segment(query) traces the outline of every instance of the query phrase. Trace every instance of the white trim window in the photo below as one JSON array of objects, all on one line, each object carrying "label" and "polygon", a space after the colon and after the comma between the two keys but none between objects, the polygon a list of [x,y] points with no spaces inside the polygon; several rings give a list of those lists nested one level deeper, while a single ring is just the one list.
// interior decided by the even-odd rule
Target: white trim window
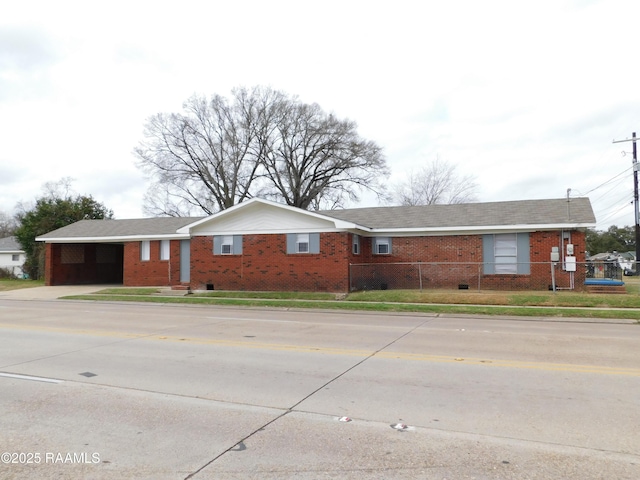
[{"label": "white trim window", "polygon": [[520,233],[492,234],[483,235],[483,270],[484,274],[508,274],[530,275],[530,253],[531,245],[528,231]]},{"label": "white trim window", "polygon": [[320,233],[290,233],[286,235],[286,254],[316,254],[320,253]]},{"label": "white trim window", "polygon": [[150,241],[146,240],[148,241],[141,241],[140,244],[140,260],[143,261],[149,261],[150,259]]},{"label": "white trim window", "polygon": [[224,235],[226,236],[222,236],[220,252],[221,255],[232,255],[233,253],[233,236],[231,235]]},{"label": "white trim window", "polygon": [[161,240],[160,243],[160,260],[169,260],[170,258],[170,240]]},{"label": "white trim window", "polygon": [[243,239],[242,235],[217,235],[213,237],[213,255],[242,255],[242,247]]},{"label": "white trim window", "polygon": [[296,239],[296,253],[310,253],[310,242],[308,233],[298,233]]},{"label": "white trim window", "polygon": [[373,237],[373,253],[376,255],[387,255],[391,254],[391,250],[392,246],[391,239],[390,237]]},{"label": "white trim window", "polygon": [[518,251],[517,244],[517,234],[513,233],[514,234],[498,234],[494,236],[494,250],[495,272],[497,274],[517,274],[517,255]]},{"label": "white trim window", "polygon": [[356,234],[352,234],[352,252],[355,256],[360,254],[360,236]]}]

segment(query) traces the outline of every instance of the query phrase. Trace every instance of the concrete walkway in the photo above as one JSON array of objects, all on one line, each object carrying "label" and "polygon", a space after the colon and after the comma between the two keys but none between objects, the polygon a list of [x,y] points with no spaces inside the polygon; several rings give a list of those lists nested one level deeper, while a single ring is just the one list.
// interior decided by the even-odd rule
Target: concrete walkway
[{"label": "concrete walkway", "polygon": [[0,292],[0,299],[31,300],[54,300],[64,296],[73,295],[79,295],[92,293],[106,288],[113,287],[113,285],[71,285],[67,286],[46,286],[18,289]]}]

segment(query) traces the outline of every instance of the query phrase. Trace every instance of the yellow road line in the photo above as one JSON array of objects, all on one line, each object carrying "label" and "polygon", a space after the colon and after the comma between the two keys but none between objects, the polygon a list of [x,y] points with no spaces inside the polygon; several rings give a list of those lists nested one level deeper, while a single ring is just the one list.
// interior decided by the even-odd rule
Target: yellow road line
[{"label": "yellow road line", "polygon": [[158,341],[239,348],[287,352],[363,357],[372,356],[380,359],[414,361],[432,363],[450,363],[466,365],[549,371],[557,371],[577,373],[588,373],[606,375],[640,376],[640,369],[591,365],[567,364],[496,359],[486,359],[387,351],[377,352],[373,350],[359,349],[350,349],[334,347],[284,344],[205,338],[201,338],[127,333],[114,331],[63,328],[57,327],[1,324],[0,328],[9,328],[23,330],[35,331],[129,339],[138,339],[148,341]]}]

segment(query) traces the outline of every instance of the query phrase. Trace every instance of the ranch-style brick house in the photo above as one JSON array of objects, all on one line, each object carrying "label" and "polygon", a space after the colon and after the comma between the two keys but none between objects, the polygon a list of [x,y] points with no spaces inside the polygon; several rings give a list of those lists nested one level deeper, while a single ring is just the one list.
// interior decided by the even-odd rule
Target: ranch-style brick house
[{"label": "ranch-style brick house", "polygon": [[[83,220],[40,236],[36,240],[45,242],[45,285],[96,284],[114,283],[129,286],[167,286],[197,290],[286,291],[312,291],[343,292],[371,288],[411,288],[419,281],[420,286],[455,288],[481,281],[484,289],[546,289],[554,277],[558,287],[582,289],[586,269],[574,267],[585,261],[586,229],[595,227],[595,217],[588,198],[532,200],[446,205],[359,208],[324,211],[308,211],[258,198],[254,198],[213,215],[199,218],[172,217],[114,220]],[[552,269],[550,258],[554,246],[560,258]],[[429,267],[438,264],[437,273]]]}]

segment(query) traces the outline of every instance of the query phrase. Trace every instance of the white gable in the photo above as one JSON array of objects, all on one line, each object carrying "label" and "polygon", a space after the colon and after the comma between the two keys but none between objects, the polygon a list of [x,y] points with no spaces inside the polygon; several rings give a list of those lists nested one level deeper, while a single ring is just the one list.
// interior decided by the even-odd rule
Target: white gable
[{"label": "white gable", "polygon": [[218,213],[184,228],[178,231],[188,230],[193,236],[204,235],[290,233],[343,231],[348,228],[353,228],[353,224],[324,216],[311,212],[258,199],[254,199]]}]

